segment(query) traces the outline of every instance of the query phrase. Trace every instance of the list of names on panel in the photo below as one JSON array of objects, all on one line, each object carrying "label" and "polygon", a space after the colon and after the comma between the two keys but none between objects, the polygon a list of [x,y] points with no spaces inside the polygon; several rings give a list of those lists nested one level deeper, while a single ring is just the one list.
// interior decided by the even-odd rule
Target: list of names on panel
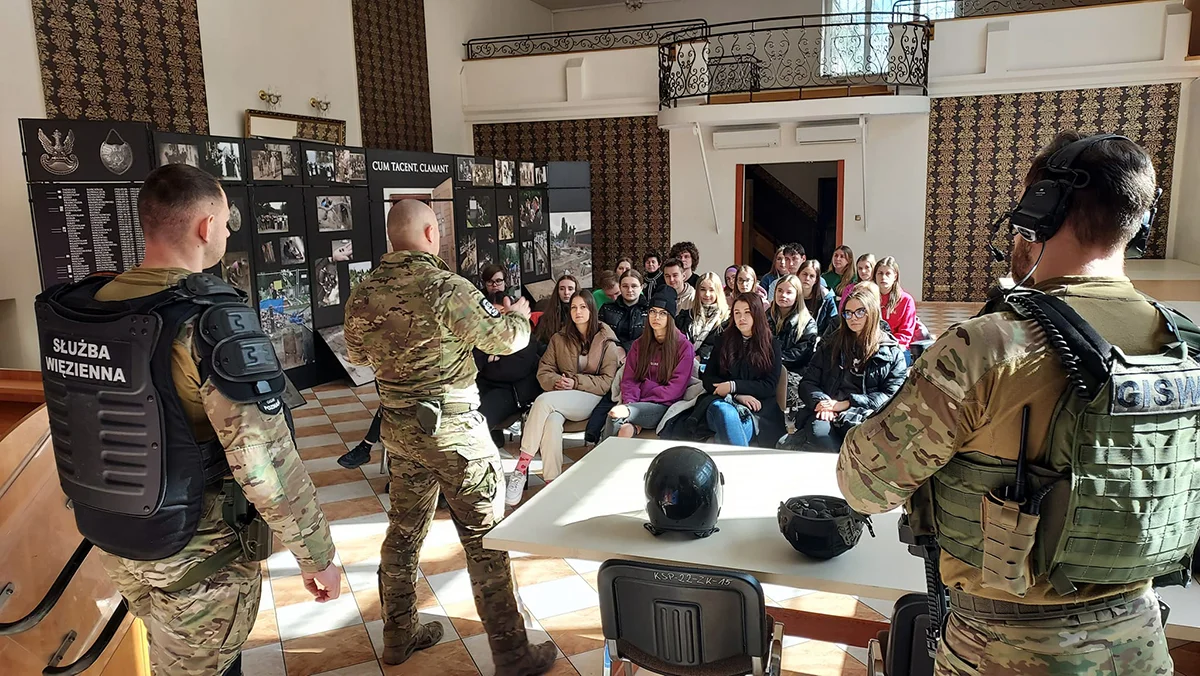
[{"label": "list of names on panel", "polygon": [[144,240],[137,213],[138,187],[97,184],[64,185],[60,184],[38,184],[31,187],[43,284],[47,287],[67,281],[75,281],[99,271],[122,271],[136,266],[144,256]]}]

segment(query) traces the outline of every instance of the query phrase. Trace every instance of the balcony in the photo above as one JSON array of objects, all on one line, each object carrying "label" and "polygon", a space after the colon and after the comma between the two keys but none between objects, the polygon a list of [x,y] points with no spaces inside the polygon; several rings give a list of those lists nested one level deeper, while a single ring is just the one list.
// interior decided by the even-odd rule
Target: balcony
[{"label": "balcony", "polygon": [[685,28],[665,36],[659,44],[660,109],[686,104],[732,103],[905,93],[923,94],[927,93],[932,22],[925,15],[905,12],[884,13],[804,15]]},{"label": "balcony", "polygon": [[667,35],[683,30],[703,29],[708,23],[701,19],[631,25],[587,30],[554,32],[481,38],[473,39],[465,43],[466,60],[472,60],[618,49],[655,46]]}]

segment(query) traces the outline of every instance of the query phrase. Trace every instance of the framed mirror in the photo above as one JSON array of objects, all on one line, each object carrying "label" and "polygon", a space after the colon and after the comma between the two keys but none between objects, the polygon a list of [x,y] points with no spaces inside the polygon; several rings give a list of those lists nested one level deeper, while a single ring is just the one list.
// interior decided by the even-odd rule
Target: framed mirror
[{"label": "framed mirror", "polygon": [[245,134],[247,138],[262,137],[311,140],[342,145],[346,144],[346,121],[332,119],[258,110],[247,110],[245,118]]}]

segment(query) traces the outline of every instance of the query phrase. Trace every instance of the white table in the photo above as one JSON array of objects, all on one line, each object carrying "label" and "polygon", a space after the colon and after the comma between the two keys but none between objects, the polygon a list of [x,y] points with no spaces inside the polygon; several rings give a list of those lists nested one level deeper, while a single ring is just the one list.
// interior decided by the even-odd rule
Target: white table
[{"label": "white table", "polygon": [[[484,539],[485,547],[547,556],[602,561],[615,558],[747,572],[765,583],[894,601],[908,592],[925,592],[923,565],[897,538],[898,510],[872,517],[875,539],[865,531],[856,547],[828,562],[810,559],[795,551],[780,533],[777,521],[778,504],[788,498],[808,494],[840,495],[835,474],[837,455],[690,443],[710,453],[725,479],[723,508],[718,522],[719,532],[705,539],[674,532],[655,537],[645,530],[644,473],[656,454],[680,442],[657,440],[609,438],[498,525]],[[1200,583],[1188,588],[1169,588],[1160,592],[1171,608],[1167,636],[1200,641]],[[835,640],[831,633],[849,631],[860,637],[872,635],[877,622],[828,618],[829,626],[809,637]],[[814,618],[785,610],[810,629]]]}]

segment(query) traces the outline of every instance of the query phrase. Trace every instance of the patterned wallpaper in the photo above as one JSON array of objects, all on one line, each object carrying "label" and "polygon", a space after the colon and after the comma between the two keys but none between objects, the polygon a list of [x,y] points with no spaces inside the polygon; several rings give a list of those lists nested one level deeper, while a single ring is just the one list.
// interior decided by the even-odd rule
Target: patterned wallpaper
[{"label": "patterned wallpaper", "polygon": [[1058,131],[1074,129],[1086,134],[1105,132],[1124,134],[1144,147],[1151,156],[1163,194],[1145,257],[1164,258],[1180,96],[1179,83],[1096,89],[932,99],[931,103],[925,244],[924,299],[932,301],[983,301],[990,283],[1007,272],[1007,263],[994,263],[982,242],[993,241],[1004,251],[1009,251],[1008,234],[996,235],[991,226],[999,214],[1012,207],[1020,196],[1023,178],[1033,157]]},{"label": "patterned wallpaper", "polygon": [[161,130],[183,133],[208,133],[208,113],[196,0],[31,0],[48,118],[57,117],[149,122]]},{"label": "patterned wallpaper", "polygon": [[670,242],[669,141],[667,132],[659,128],[657,116],[643,117],[591,119],[479,125],[474,125],[474,146],[476,156],[535,161],[591,161],[593,258],[595,269],[610,269],[619,256],[631,256],[640,270],[641,255],[651,250],[665,256]]},{"label": "patterned wallpaper", "polygon": [[426,45],[424,0],[352,0],[353,23],[363,147],[432,152],[433,148],[428,67]]}]

